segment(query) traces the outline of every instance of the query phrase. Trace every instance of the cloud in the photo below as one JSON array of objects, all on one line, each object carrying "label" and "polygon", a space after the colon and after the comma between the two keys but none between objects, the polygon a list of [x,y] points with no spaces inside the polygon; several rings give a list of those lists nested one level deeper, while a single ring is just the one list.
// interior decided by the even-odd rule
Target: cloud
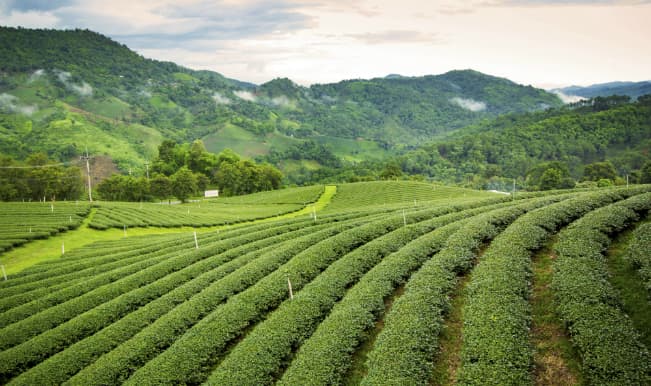
[{"label": "cloud", "polygon": [[43,69],[38,69],[32,73],[28,79],[27,83],[32,83],[40,78],[45,75],[45,70]]},{"label": "cloud", "polygon": [[561,100],[566,104],[578,102],[582,100],[585,100],[586,98],[580,96],[574,95],[570,95],[566,94],[559,90],[552,90],[552,93],[558,95]]},{"label": "cloud", "polygon": [[5,0],[0,2],[0,6],[2,3],[7,8],[8,8],[20,11],[49,11],[57,9],[63,7],[70,6],[76,2],[73,0]]},{"label": "cloud", "polygon": [[373,45],[376,44],[399,44],[422,43],[441,43],[441,39],[435,34],[430,34],[415,30],[386,30],[386,31],[358,34],[349,34],[344,36],[363,41],[364,43]]},{"label": "cloud", "polygon": [[[34,11],[29,11],[25,12],[14,10],[12,10],[8,13],[0,13],[0,24],[8,26],[31,28],[56,28],[59,24],[60,20],[57,16],[50,12]],[[0,12],[2,9],[0,6]]]},{"label": "cloud", "polygon": [[18,98],[10,94],[2,93],[0,96],[0,108],[12,112],[30,116],[37,111],[38,111],[38,107],[35,105],[22,105],[18,103]]},{"label": "cloud", "polygon": [[224,96],[218,92],[215,92],[213,95],[213,99],[217,105],[227,105],[231,103],[231,101],[228,97]]},{"label": "cloud", "polygon": [[276,106],[281,107],[293,107],[294,105],[287,96],[283,95],[281,95],[271,99],[271,103]]},{"label": "cloud", "polygon": [[487,106],[484,102],[478,101],[468,98],[453,97],[450,101],[467,110],[474,112],[479,112],[485,110]]},{"label": "cloud", "polygon": [[233,92],[238,98],[252,102],[255,102],[257,98],[254,94],[248,91],[240,90],[238,90]]},{"label": "cloud", "polygon": [[81,96],[91,96],[93,93],[93,88],[89,84],[82,80],[81,83],[75,83],[70,81],[71,73],[64,71],[60,71],[56,70],[55,72],[59,80],[69,89],[75,92]]}]

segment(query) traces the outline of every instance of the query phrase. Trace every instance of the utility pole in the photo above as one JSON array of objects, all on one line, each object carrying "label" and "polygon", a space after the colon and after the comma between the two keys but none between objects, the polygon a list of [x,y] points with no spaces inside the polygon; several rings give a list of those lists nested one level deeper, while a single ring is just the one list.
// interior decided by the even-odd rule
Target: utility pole
[{"label": "utility pole", "polygon": [[89,157],[87,147],[86,150],[86,154],[81,156],[80,155],[80,160],[85,160],[86,164],[87,171],[88,189],[89,201],[92,202],[92,198],[91,179],[91,175],[90,171],[89,160],[92,157]]},{"label": "utility pole", "polygon": [[146,162],[144,163],[146,168],[146,176],[147,180],[149,180],[149,176],[148,167],[149,163],[148,161],[144,161]]}]

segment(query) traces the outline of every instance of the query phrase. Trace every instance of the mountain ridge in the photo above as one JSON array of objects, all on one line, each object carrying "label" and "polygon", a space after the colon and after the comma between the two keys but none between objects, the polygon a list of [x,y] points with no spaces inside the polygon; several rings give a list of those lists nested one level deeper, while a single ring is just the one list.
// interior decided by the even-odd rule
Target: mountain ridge
[{"label": "mountain ridge", "polygon": [[562,105],[558,97],[545,91],[471,70],[455,70],[439,75],[344,80],[336,83],[301,86],[287,78],[280,78],[258,85],[227,78],[216,72],[205,70],[196,71],[171,63],[144,58],[124,45],[90,30],[39,30],[20,28],[0,27],[0,148],[4,153],[22,159],[31,151],[44,151],[56,160],[77,156],[87,145],[91,152],[113,156],[121,169],[142,168],[144,161],[155,157],[158,144],[166,137],[180,143],[204,138],[210,151],[216,152],[230,146],[250,157],[268,154],[273,149],[281,151],[313,140],[329,148],[339,157],[353,161],[382,157],[504,113],[533,111]]}]

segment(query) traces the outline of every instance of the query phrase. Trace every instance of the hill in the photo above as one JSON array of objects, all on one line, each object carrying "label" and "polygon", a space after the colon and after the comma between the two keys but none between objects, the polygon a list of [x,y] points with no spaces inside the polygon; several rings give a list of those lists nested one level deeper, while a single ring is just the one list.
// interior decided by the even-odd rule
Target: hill
[{"label": "hill", "polygon": [[611,82],[600,84],[596,84],[584,87],[580,86],[571,86],[553,90],[554,91],[559,91],[569,96],[578,96],[586,98],[592,98],[600,96],[605,97],[615,95],[625,95],[635,99],[643,95],[651,94],[651,81],[644,81],[640,82]]},{"label": "hill", "polygon": [[[277,154],[312,141],[328,149],[338,158],[355,162],[386,157],[406,146],[411,146],[502,113],[533,111],[562,104],[558,97],[539,89],[469,70],[422,77],[396,77],[346,81],[307,87],[300,86],[287,79],[276,79],[259,86],[227,78],[216,72],[191,70],[172,63],[143,58],[125,46],[97,33],[86,30],[63,31],[0,27],[0,121],[0,148],[4,154],[23,159],[30,152],[43,151],[60,160],[74,158],[87,147],[92,154],[110,155],[122,170],[144,171],[144,161],[156,156],[156,147],[164,139],[186,142],[203,138],[209,150],[216,152],[228,147],[248,157],[264,156],[275,150]],[[313,159],[298,159],[282,163],[287,169],[323,166]]]},{"label": "hill", "polygon": [[617,96],[584,101],[571,106],[526,114],[507,114],[498,118],[467,127],[450,137],[433,142],[406,153],[395,160],[404,173],[430,176],[436,179],[459,182],[469,178],[474,179],[477,187],[491,188],[490,180],[496,177],[523,178],[540,162],[559,161],[566,164],[571,176],[578,181],[583,177],[585,165],[597,162],[608,161],[614,165],[618,175],[622,177],[640,170],[646,161],[651,160],[651,96],[640,97],[637,102],[629,103]]}]

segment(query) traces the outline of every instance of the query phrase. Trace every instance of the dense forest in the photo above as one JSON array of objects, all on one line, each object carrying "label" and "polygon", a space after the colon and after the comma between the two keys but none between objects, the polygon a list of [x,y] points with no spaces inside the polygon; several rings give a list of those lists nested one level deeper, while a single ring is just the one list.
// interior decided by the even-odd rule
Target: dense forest
[{"label": "dense forest", "polygon": [[[467,127],[448,137],[414,148],[388,160],[344,165],[338,168],[325,168],[314,171],[304,169],[289,177],[299,183],[315,179],[321,181],[347,180],[352,181],[383,178],[411,178],[430,179],[480,188],[509,190],[514,178],[519,188],[538,189],[548,187],[569,187],[568,181],[598,181],[602,178],[621,183],[628,175],[631,182],[642,182],[644,166],[651,160],[651,96],[643,96],[631,103],[627,96],[596,97],[560,108],[521,114],[508,114]],[[542,165],[550,165],[560,173],[557,183],[540,185],[538,171]],[[590,170],[601,163],[607,163],[612,172],[591,174]],[[325,154],[323,158],[328,159],[332,156]]]}]

